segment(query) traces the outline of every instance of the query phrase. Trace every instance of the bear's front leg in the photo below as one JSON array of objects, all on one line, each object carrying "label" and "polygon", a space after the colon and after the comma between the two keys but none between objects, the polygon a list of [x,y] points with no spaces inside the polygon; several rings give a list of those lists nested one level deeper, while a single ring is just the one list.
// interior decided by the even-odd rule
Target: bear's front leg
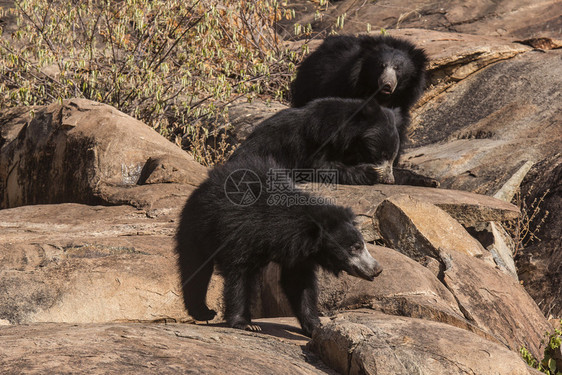
[{"label": "bear's front leg", "polygon": [[311,265],[300,266],[291,267],[283,267],[281,271],[281,278],[280,283],[291,305],[293,311],[300,323],[305,335],[311,336],[314,329],[320,325],[319,315],[317,306],[318,294],[315,267]]},{"label": "bear's front leg", "polygon": [[225,310],[225,317],[228,325],[233,328],[241,329],[251,331],[261,331],[261,327],[251,324],[251,315],[250,311],[251,305],[251,300],[253,293],[253,287],[254,275],[240,270],[228,272],[225,276],[224,294]]}]

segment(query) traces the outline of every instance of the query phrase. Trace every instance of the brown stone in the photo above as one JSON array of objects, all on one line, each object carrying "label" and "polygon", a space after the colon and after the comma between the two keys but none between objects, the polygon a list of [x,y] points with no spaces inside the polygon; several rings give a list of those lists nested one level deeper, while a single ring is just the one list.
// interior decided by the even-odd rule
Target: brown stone
[{"label": "brown stone", "polygon": [[443,275],[443,282],[454,295],[466,318],[480,328],[493,335],[512,350],[516,352],[524,345],[536,358],[542,358],[542,341],[545,332],[549,331],[550,327],[547,321],[536,304],[518,282],[508,275],[495,268],[491,267],[479,260],[461,253],[455,252],[448,254],[441,252],[440,259],[445,268]]},{"label": "brown stone", "polygon": [[3,374],[100,374],[116,373],[127,374],[170,374],[185,373],[210,374],[335,374],[311,353],[299,345],[309,340],[298,333],[296,327],[274,322],[263,323],[264,334],[247,332],[218,326],[199,326],[191,324],[40,324],[0,327],[1,356],[0,365]]},{"label": "brown stone", "polygon": [[293,29],[289,27],[295,22],[304,25],[310,23],[317,32],[328,30],[335,25],[335,20],[343,15],[344,23],[343,30],[336,30],[345,33],[353,33],[366,32],[369,24],[373,33],[379,34],[381,27],[392,33],[392,29],[415,28],[473,34],[481,36],[502,36],[519,38],[546,37],[560,38],[562,6],[558,0],[523,0],[513,1],[503,0],[491,2],[480,1],[469,5],[461,0],[452,0],[445,3],[425,0],[384,0],[373,2],[361,2],[353,0],[345,0],[334,2],[322,7],[320,13],[321,17],[317,17],[315,4],[301,0],[291,2],[291,7],[296,9],[296,18],[285,22],[290,33]]},{"label": "brown stone", "polygon": [[330,366],[342,374],[408,375],[413,374],[436,375],[472,374],[485,375],[491,374],[520,375],[536,374],[526,365],[516,352],[510,351],[501,345],[490,342],[470,332],[444,324],[418,319],[392,316],[370,311],[359,310],[340,314],[334,319],[315,331],[309,347]]},{"label": "brown stone", "polygon": [[477,192],[493,196],[528,160],[536,163],[559,153],[562,140],[562,118],[559,109],[557,92],[562,84],[562,70],[560,63],[562,51],[554,50],[545,52],[528,52],[508,60],[499,62],[459,82],[444,95],[421,106],[417,111],[410,137],[413,147],[407,150],[402,159],[404,166],[439,180],[442,187]]},{"label": "brown stone", "polygon": [[[123,321],[152,321],[156,320],[181,321],[190,319],[184,309],[182,300],[173,241],[177,220],[166,217],[149,218],[146,212],[129,206],[104,207],[75,204],[37,205],[0,210],[0,308],[0,318],[11,323],[49,322],[100,322]],[[209,294],[211,305],[220,310],[220,279],[215,278]],[[176,217],[180,208],[176,207]]]},{"label": "brown stone", "polygon": [[[383,271],[372,283],[342,273],[338,278],[329,272],[319,271],[319,309],[325,315],[330,315],[337,311],[362,307],[366,307],[389,314],[412,317],[441,322],[469,330],[493,341],[497,339],[466,320],[459,308],[455,298],[430,270],[395,250],[375,245],[367,245],[371,255],[383,266]],[[276,317],[293,315],[290,306],[279,284],[280,271],[277,265],[271,264],[263,274],[259,300],[252,314],[258,317]]]},{"label": "brown stone", "polygon": [[418,200],[433,204],[442,209],[462,224],[466,226],[473,226],[479,223],[494,221],[512,220],[519,216],[519,209],[511,204],[491,197],[458,190],[440,189],[401,185],[385,185],[363,186],[338,185],[336,190],[316,185],[305,185],[305,189],[328,198],[335,204],[351,207],[358,217],[361,231],[368,242],[380,238],[380,234],[373,226],[374,213],[378,205],[387,198],[396,195],[406,194]]},{"label": "brown stone", "polygon": [[378,229],[386,243],[391,247],[407,255],[412,259],[419,260],[426,256],[437,257],[440,251],[450,252],[454,251],[480,258],[484,257],[487,253],[480,243],[469,234],[462,225],[445,212],[436,206],[406,195],[398,195],[388,198],[379,205],[375,214]]},{"label": "brown stone", "polygon": [[[142,183],[167,182],[179,182],[192,187],[196,186],[205,178],[206,170],[189,155],[141,122],[126,115],[109,106],[82,99],[73,99],[43,107],[28,108],[27,113],[20,109],[9,110],[0,120],[2,139],[0,146],[0,207],[6,208],[30,204],[70,202],[92,204],[116,204],[113,197],[119,189],[121,198],[128,196],[128,201],[138,201],[129,188],[137,186],[145,164],[151,159],[159,165],[146,172]],[[152,201],[138,203],[149,207]],[[29,112],[33,110],[33,117]]]}]

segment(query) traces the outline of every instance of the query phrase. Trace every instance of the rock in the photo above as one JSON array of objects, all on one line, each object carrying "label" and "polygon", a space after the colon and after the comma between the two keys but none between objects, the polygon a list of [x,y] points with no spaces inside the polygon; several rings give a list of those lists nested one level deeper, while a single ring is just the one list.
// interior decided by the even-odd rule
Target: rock
[{"label": "rock", "polygon": [[544,36],[556,38],[560,37],[561,22],[559,16],[562,12],[562,5],[557,0],[545,0],[499,1],[474,3],[469,6],[461,0],[455,0],[445,3],[420,0],[411,1],[405,0],[386,0],[374,2],[356,2],[352,0],[342,0],[323,6],[319,16],[315,16],[315,8],[313,4],[303,1],[293,1],[290,6],[295,9],[296,18],[281,23],[289,31],[293,31],[292,24],[296,22],[302,25],[311,24],[314,31],[319,32],[332,29],[338,17],[343,17],[343,31],[337,30],[346,33],[366,32],[369,24],[374,33],[378,33],[381,28],[390,29],[415,28],[473,34],[485,36],[506,36],[520,38],[527,38]]},{"label": "rock", "polygon": [[[74,204],[36,205],[0,210],[0,309],[0,319],[7,320],[12,324],[38,322],[101,322],[124,321],[182,321],[190,319],[183,307],[179,277],[176,267],[173,238],[181,205],[176,204],[175,215],[148,217],[147,212],[128,206],[103,207]],[[211,286],[209,300],[212,306],[220,310],[221,287],[219,278],[215,278]]]},{"label": "rock", "polygon": [[343,313],[314,332],[309,348],[340,374],[408,375],[412,374],[435,375],[469,374],[482,375],[496,374],[523,375],[535,374],[523,361],[518,354],[467,331],[441,323],[412,318],[398,317],[362,310]]},{"label": "rock", "polygon": [[[534,166],[526,177],[522,185],[521,202],[525,204],[526,219],[520,222],[520,226],[533,232],[537,239],[527,242],[528,238],[524,238],[525,248],[517,253],[516,261],[520,277],[529,292],[537,302],[547,317],[562,318],[562,216],[558,213],[562,212],[562,153],[557,153]],[[534,214],[534,221],[527,220]]]},{"label": "rock", "polygon": [[244,98],[231,103],[228,107],[228,117],[229,121],[232,126],[231,135],[236,143],[242,142],[253,130],[257,125],[281,110],[288,108],[286,105],[276,102],[268,102],[258,99],[249,102]]},{"label": "rock", "polygon": [[160,163],[160,168],[153,167],[150,173],[146,170],[142,183],[167,182],[178,182],[193,187],[198,185],[205,177],[207,171],[190,156],[147,126],[109,106],[82,99],[73,99],[47,106],[28,109],[27,113],[20,109],[10,110],[0,120],[2,139],[0,151],[0,207],[6,208],[30,204],[69,202],[91,204],[117,204],[114,195],[125,201],[135,202],[146,208],[169,192],[165,191],[163,196],[157,194],[146,202],[135,197],[136,187],[147,160],[157,160],[156,164]]},{"label": "rock", "polygon": [[562,118],[558,106],[557,92],[562,84],[561,50],[543,52],[528,52],[505,61],[501,61],[461,81],[443,95],[423,105],[418,109],[412,133],[410,137],[413,147],[407,150],[402,159],[404,166],[439,180],[442,187],[483,193],[493,195],[528,161],[538,162],[558,153],[562,137]]},{"label": "rock", "polygon": [[204,374],[288,374],[335,374],[310,352],[298,346],[303,337],[295,332],[295,327],[280,327],[269,329],[270,334],[258,334],[227,328],[186,324],[51,324],[41,324],[0,327],[0,339],[2,346],[0,365],[4,374],[35,374],[58,373],[87,374],[128,373],[157,374],[191,373]]},{"label": "rock", "polygon": [[438,257],[440,251],[453,252],[461,252],[468,255],[480,258],[485,257],[486,251],[478,241],[468,234],[462,225],[445,212],[436,206],[406,195],[397,195],[386,199],[378,206],[375,215],[375,220],[378,224],[378,230],[386,244],[413,259],[419,260],[427,256]]},{"label": "rock", "polygon": [[528,161],[513,175],[509,179],[502,187],[501,189],[494,194],[494,198],[503,200],[507,202],[511,202],[518,191],[523,180],[533,165],[533,162]]},{"label": "rock", "polygon": [[[402,29],[388,31],[390,35],[409,40],[425,50],[429,58],[428,71],[428,86],[422,97],[417,104],[418,107],[431,100],[458,82],[468,77],[474,73],[498,61],[509,59],[532,49],[509,38],[496,37],[484,35],[475,35],[418,29]],[[419,111],[414,111],[415,117]]]},{"label": "rock", "polygon": [[[362,280],[343,273],[338,277],[323,271],[318,272],[319,298],[319,310],[325,315],[330,315],[337,311],[366,307],[389,314],[419,318],[445,323],[471,331],[492,341],[497,341],[494,337],[466,320],[454,297],[430,270],[393,249],[367,244],[370,254],[383,266],[384,271],[372,282]],[[278,265],[270,264],[262,275],[259,303],[254,306],[253,317],[268,317],[291,316],[292,312],[289,304],[279,284],[280,273]]]},{"label": "rock", "polygon": [[[561,49],[542,52],[534,51],[525,53],[505,61],[498,62],[459,82],[445,93],[418,108],[414,122],[413,131],[410,137],[413,147],[407,150],[402,160],[405,167],[439,180],[442,187],[470,191],[492,195],[497,193],[515,174],[529,162],[535,163],[523,181],[520,202],[526,201],[524,216],[530,217],[536,208],[536,218],[531,222],[521,222],[523,228],[528,228],[534,231],[546,212],[559,212],[562,205],[560,197],[562,155],[559,150],[562,139],[562,116],[559,110],[559,88],[562,84]],[[535,235],[542,240],[528,243],[524,252],[519,251],[516,261],[520,278],[546,315],[562,316],[562,270],[561,266],[562,233],[558,215],[550,214]],[[538,202],[545,195],[541,207],[533,207],[533,202]],[[522,244],[515,244],[519,249]]]},{"label": "rock", "polygon": [[473,227],[467,228],[467,231],[483,245],[491,254],[495,263],[500,269],[508,274],[518,281],[518,277],[513,256],[516,250],[515,244],[512,238],[501,225],[500,223],[494,222],[489,222],[489,223]]},{"label": "rock", "polygon": [[443,282],[455,297],[464,316],[471,322],[483,330],[493,335],[510,349],[516,352],[524,345],[536,358],[542,358],[542,347],[541,342],[545,332],[550,330],[549,324],[536,304],[518,282],[504,273],[474,258],[458,252],[452,252],[446,255],[443,251],[440,255],[440,262],[445,265],[442,278]]},{"label": "rock", "polygon": [[442,209],[462,224],[466,226],[473,226],[479,223],[491,221],[499,221],[516,219],[519,215],[519,211],[517,207],[509,203],[487,196],[462,191],[399,185],[385,185],[363,186],[339,185],[334,189],[328,188],[313,184],[300,186],[316,194],[322,195],[335,204],[351,207],[357,215],[361,230],[366,240],[371,241],[380,238],[380,233],[373,226],[374,214],[377,206],[387,198],[396,195],[406,194],[418,200],[433,204]]}]

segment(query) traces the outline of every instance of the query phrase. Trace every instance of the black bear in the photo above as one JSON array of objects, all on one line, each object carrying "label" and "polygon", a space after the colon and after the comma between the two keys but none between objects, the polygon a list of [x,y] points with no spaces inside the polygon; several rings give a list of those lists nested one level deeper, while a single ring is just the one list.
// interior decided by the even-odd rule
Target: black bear
[{"label": "black bear", "polygon": [[273,189],[265,189],[270,168],[279,168],[270,159],[248,158],[241,163],[229,162],[210,171],[208,178],[190,196],[182,212],[176,239],[179,266],[185,305],[189,314],[197,320],[211,320],[216,313],[208,308],[205,299],[208,285],[215,265],[224,278],[225,319],[230,327],[249,330],[259,330],[259,326],[251,324],[250,308],[255,279],[259,271],[271,262],[279,263],[282,270],[281,284],[305,334],[309,335],[319,322],[317,306],[317,281],[315,271],[319,266],[338,275],[341,271],[371,281],[383,270],[367,250],[360,232],[354,227],[354,215],[351,209],[329,204],[302,204],[312,196],[295,188],[291,193],[298,196],[299,205],[273,204],[271,198],[273,194],[279,194]]},{"label": "black bear", "polygon": [[250,157],[272,157],[282,168],[297,169],[337,170],[339,183],[368,185],[378,183],[394,183],[393,163],[398,154],[400,141],[397,129],[402,120],[399,111],[382,107],[373,100],[334,98],[323,98],[312,101],[302,108],[289,108],[281,111],[259,124],[249,136],[239,146],[228,160],[238,160]]},{"label": "black bear", "polygon": [[425,83],[426,67],[428,60],[424,51],[408,41],[388,36],[356,36],[343,35],[327,37],[322,44],[301,63],[291,87],[291,105],[298,108],[319,97],[369,98],[374,95],[379,104],[392,108],[399,108],[404,119],[398,131],[404,143],[405,130],[409,124],[409,111],[422,94]]}]

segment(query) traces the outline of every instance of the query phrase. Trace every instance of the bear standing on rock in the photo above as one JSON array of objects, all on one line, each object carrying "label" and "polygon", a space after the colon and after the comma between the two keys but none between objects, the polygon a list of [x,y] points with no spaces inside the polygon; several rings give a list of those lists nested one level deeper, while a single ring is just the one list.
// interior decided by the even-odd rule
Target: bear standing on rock
[{"label": "bear standing on rock", "polygon": [[224,288],[225,318],[230,327],[249,330],[259,330],[258,326],[251,324],[250,310],[255,280],[261,270],[272,261],[281,265],[281,285],[305,334],[310,336],[314,328],[320,323],[317,305],[317,287],[316,268],[321,267],[338,275],[342,270],[354,276],[372,281],[383,269],[367,250],[361,234],[354,226],[354,215],[351,209],[329,204],[311,201],[312,196],[293,187],[289,193],[296,196],[295,205],[273,204],[272,196],[280,193],[265,187],[272,185],[266,183],[271,168],[279,169],[272,159],[246,158],[241,163],[229,162],[210,171],[209,176],[190,196],[182,212],[177,237],[177,252],[185,305],[190,315],[198,320],[210,320],[217,314],[206,306],[206,293],[215,265],[225,278]]},{"label": "bear standing on rock", "polygon": [[327,37],[323,43],[301,63],[291,87],[291,105],[300,108],[316,98],[327,97],[358,98],[366,99],[374,95],[379,104],[391,108],[400,108],[404,121],[399,131],[402,139],[409,124],[409,111],[422,94],[425,83],[426,67],[428,60],[423,50],[407,41],[388,36],[379,36],[375,37],[364,35],[358,37],[342,35]]}]

